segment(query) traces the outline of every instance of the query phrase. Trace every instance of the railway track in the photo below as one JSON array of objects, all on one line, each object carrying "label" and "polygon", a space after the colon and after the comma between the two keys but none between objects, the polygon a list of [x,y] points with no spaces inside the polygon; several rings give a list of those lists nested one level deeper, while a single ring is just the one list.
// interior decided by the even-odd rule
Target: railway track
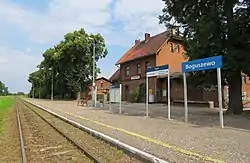
[{"label": "railway track", "polygon": [[[142,161],[137,158],[128,155],[122,152],[116,148],[107,143],[92,136],[85,132],[78,129],[47,113],[32,106],[21,100],[17,100],[18,106],[17,104],[16,111],[17,119],[20,141],[20,145],[22,160],[23,163],[30,162],[91,162],[99,163],[114,162],[138,163]],[[71,153],[67,153],[67,151],[71,151]],[[36,158],[31,156],[36,155]],[[43,152],[47,150],[49,152]]]}]

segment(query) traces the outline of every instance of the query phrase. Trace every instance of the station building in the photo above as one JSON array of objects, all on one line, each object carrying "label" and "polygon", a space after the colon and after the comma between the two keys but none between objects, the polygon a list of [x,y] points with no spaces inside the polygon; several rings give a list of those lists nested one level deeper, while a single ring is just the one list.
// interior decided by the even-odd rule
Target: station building
[{"label": "station building", "polygon": [[[118,85],[118,83],[122,83],[122,101],[130,101],[130,92],[139,89],[139,97],[138,102],[145,102],[146,98],[146,69],[149,67],[153,68],[157,66],[160,66],[168,64],[170,69],[171,90],[170,91],[171,99],[172,103],[179,104],[184,104],[183,87],[183,77],[181,72],[181,68],[182,62],[189,60],[185,55],[184,47],[182,43],[182,39],[175,30],[165,31],[152,37],[149,33],[145,33],[145,36],[143,40],[135,40],[134,45],[118,60],[116,64],[119,68],[115,73],[111,76],[110,81],[114,84]],[[197,87],[191,83],[188,83],[188,104],[201,105],[209,106],[209,101],[213,101],[215,106],[219,105],[218,104],[218,96],[217,89],[215,88],[207,90]],[[157,103],[167,103],[167,77],[150,77],[149,80],[149,96],[151,97],[148,102]],[[248,90],[250,87],[243,84],[244,90]],[[224,100],[224,93],[223,98]]]}]

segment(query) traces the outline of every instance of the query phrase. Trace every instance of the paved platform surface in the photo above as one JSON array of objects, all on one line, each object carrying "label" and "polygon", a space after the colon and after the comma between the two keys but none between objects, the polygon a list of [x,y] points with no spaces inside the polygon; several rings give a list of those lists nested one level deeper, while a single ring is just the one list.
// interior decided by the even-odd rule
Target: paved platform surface
[{"label": "paved platform surface", "polygon": [[[117,114],[117,109],[112,110],[76,106],[76,102],[64,101],[54,101],[54,102],[43,100],[28,100],[44,107],[69,118],[79,122],[84,125],[113,137],[135,147],[157,156],[170,162],[215,162],[250,163],[250,131],[246,129],[230,128],[221,129],[215,125],[213,126],[186,124],[179,121],[164,119],[164,116],[143,117],[142,115],[134,115],[126,114],[126,110],[122,115]],[[242,119],[238,117],[232,119],[238,119],[237,122],[248,124],[250,120],[246,118]],[[141,107],[133,105],[132,110],[134,111]],[[149,110],[153,110],[158,107],[152,105]]]}]

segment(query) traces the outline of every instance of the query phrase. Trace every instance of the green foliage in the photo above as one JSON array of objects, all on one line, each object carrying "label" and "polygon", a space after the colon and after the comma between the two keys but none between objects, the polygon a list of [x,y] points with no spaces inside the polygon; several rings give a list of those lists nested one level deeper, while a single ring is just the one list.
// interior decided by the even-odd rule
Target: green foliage
[{"label": "green foliage", "polygon": [[8,89],[9,88],[5,86],[5,84],[0,81],[0,96],[4,96],[9,95]]},{"label": "green foliage", "polygon": [[24,96],[26,94],[23,92],[17,92],[17,95]]},{"label": "green foliage", "polygon": [[[163,10],[163,14],[159,17],[160,23],[164,23],[168,28],[179,27],[182,31],[184,45],[186,53],[190,60],[208,57],[218,55],[223,55],[223,60],[224,64],[223,71],[223,81],[229,85],[229,107],[228,109],[235,113],[242,113],[242,102],[241,98],[242,94],[241,85],[241,72],[248,74],[250,74],[250,65],[249,67],[250,59],[249,55],[250,45],[250,26],[249,28],[250,20],[249,18],[250,14],[250,2],[247,0],[199,0],[201,1],[187,0],[183,1],[179,0],[163,0],[165,3],[165,7]],[[204,84],[207,86],[212,84],[216,84],[216,71],[208,71],[211,73],[200,72],[192,75],[198,76],[197,84]]]},{"label": "green foliage", "polygon": [[4,118],[6,115],[9,109],[13,106],[14,102],[12,97],[8,96],[4,96],[6,97],[0,97],[0,132],[1,134],[2,123],[3,125]]},{"label": "green foliage", "polygon": [[133,103],[138,102],[139,98],[139,87],[134,88],[136,89],[130,91],[130,102],[131,102]]},{"label": "green foliage", "polygon": [[[52,83],[52,78],[53,76],[54,92],[55,97],[68,98],[75,98],[76,92],[82,91],[87,89],[87,85],[91,82],[93,75],[93,53],[95,52],[95,78],[99,72],[100,74],[100,69],[97,67],[96,62],[106,56],[108,52],[107,51],[104,38],[99,34],[90,34],[86,33],[84,29],[83,29],[65,34],[64,39],[57,45],[52,48],[47,49],[43,54],[44,59],[38,67],[39,69],[38,71],[31,73],[28,80],[33,86],[30,94],[33,95],[33,89],[35,89],[35,97],[39,97],[39,93],[42,98],[50,98],[51,87]],[[95,44],[93,46],[93,40]]]}]

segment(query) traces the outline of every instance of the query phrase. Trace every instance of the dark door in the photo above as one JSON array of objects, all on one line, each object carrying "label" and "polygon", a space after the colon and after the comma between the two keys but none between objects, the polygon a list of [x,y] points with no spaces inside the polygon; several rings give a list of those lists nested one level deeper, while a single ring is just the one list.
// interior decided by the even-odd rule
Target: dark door
[{"label": "dark door", "polygon": [[140,83],[139,90],[139,102],[145,102],[146,98],[146,87],[145,83],[141,84]]},{"label": "dark door", "polygon": [[125,101],[129,101],[129,86],[127,84],[125,87]]}]

